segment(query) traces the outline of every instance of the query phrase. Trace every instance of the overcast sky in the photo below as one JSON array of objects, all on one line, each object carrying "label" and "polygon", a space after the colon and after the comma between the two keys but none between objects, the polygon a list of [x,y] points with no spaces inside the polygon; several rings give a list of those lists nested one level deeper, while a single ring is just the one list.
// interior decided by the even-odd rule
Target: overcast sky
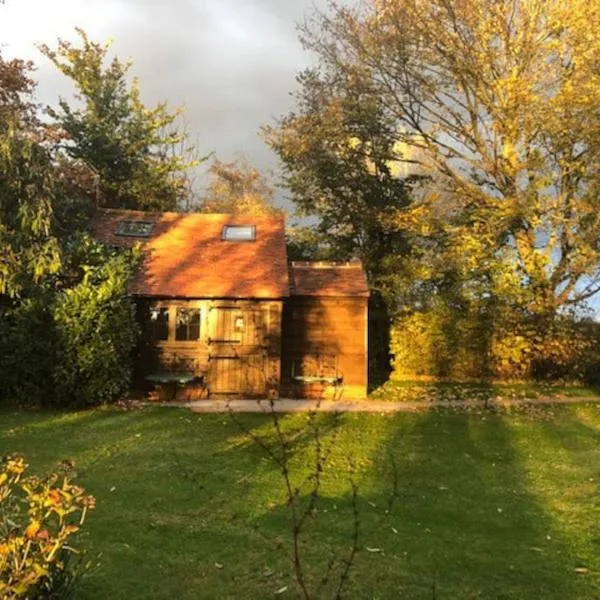
[{"label": "overcast sky", "polygon": [[167,99],[172,107],[185,105],[190,131],[204,153],[215,151],[219,158],[229,160],[240,150],[261,169],[277,168],[276,158],[258,137],[259,126],[292,109],[293,101],[289,94],[295,88],[295,74],[309,63],[310,57],[302,48],[297,37],[296,24],[312,11],[314,6],[325,7],[325,0],[6,0],[0,8],[0,41],[5,58],[17,57],[33,59],[37,66],[38,96],[42,102],[55,104],[59,94],[68,98],[73,91],[70,84],[35,47],[38,42],[54,46],[58,37],[76,41],[75,27],[82,27],[93,40],[103,41],[111,37],[114,41],[112,49],[122,60],[129,57],[134,61],[133,74],[139,77],[144,101],[150,104]]}]

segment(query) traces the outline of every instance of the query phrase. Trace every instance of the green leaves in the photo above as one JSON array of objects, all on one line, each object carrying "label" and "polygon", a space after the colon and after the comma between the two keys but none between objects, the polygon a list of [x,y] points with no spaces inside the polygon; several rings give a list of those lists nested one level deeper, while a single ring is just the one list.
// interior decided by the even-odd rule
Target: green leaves
[{"label": "green leaves", "polygon": [[128,287],[137,262],[137,252],[110,251],[82,235],[80,242],[83,246],[78,267],[83,276],[78,284],[57,295],[53,309],[53,321],[56,338],[56,353],[53,377],[56,400],[59,404],[82,405],[92,405],[111,401],[118,398],[127,391],[132,376],[131,355],[137,341],[138,328],[135,320],[134,306],[128,295]]},{"label": "green leaves", "polygon": [[70,158],[81,160],[99,175],[100,201],[104,207],[150,210],[175,210],[189,199],[191,194],[187,171],[203,160],[195,157],[193,148],[187,147],[187,134],[175,125],[182,111],[169,112],[165,102],[151,108],[146,107],[140,99],[139,84],[135,78],[130,86],[127,79],[131,63],[114,58],[106,65],[110,43],[99,44],[90,40],[82,29],[77,29],[81,42],[80,48],[65,40],[60,40],[55,51],[44,44],[39,49],[52,61],[59,70],[73,81],[77,90],[76,99],[82,104],[82,108],[74,108],[62,98],[58,110],[48,111],[69,138],[62,149]]},{"label": "green leaves", "polygon": [[13,307],[4,309],[0,323],[0,360],[3,376],[2,394],[33,403],[62,406],[83,406],[109,402],[119,398],[127,391],[132,376],[132,352],[137,341],[138,327],[135,319],[134,306],[128,295],[128,287],[139,257],[138,251],[112,251],[93,241],[87,234],[74,236],[64,245],[65,259],[53,287],[37,288],[34,297],[23,299]]},{"label": "green leaves", "polygon": [[58,245],[50,232],[53,215],[54,184],[52,164],[48,153],[17,120],[5,124],[6,128],[0,129],[0,250],[0,293],[12,297],[20,296],[47,276],[58,272],[61,261]]}]

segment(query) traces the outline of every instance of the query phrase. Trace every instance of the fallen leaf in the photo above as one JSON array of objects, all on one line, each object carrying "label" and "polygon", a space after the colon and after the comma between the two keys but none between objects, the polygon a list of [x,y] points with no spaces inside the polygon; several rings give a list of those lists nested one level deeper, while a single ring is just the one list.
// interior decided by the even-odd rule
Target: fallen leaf
[{"label": "fallen leaf", "polygon": [[288,587],[287,586],[283,586],[274,592],[275,595],[279,595],[282,594],[287,591]]},{"label": "fallen leaf", "polygon": [[378,553],[382,552],[382,550],[381,548],[377,548],[365,546],[365,550],[366,548],[367,552],[374,553]]},{"label": "fallen leaf", "polygon": [[223,564],[221,564],[217,562],[215,562],[214,566],[218,569],[223,569]]}]

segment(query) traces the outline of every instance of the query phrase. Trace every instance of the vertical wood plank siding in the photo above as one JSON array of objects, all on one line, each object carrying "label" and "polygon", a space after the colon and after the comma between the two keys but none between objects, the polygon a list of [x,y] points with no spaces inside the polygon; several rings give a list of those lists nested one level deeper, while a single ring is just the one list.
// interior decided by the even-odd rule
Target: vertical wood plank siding
[{"label": "vertical wood plank siding", "polygon": [[336,392],[331,386],[302,385],[292,379],[293,374],[309,376],[340,376],[343,380],[343,388],[336,391],[341,393],[343,398],[365,398],[367,391],[367,298],[361,297],[320,298],[295,296],[289,299],[284,308],[283,323],[282,393],[288,395],[330,397]]},{"label": "vertical wood plank siding", "polygon": [[[138,301],[138,313],[142,331],[139,366],[137,376],[138,382],[142,382],[145,375],[162,371],[183,370],[205,376],[212,394],[255,396],[277,395],[279,390],[281,367],[281,323],[282,301],[222,300],[157,300],[143,299]],[[200,339],[196,341],[175,341],[176,313],[178,308],[195,308],[201,311]],[[169,339],[165,341],[154,341],[151,336],[150,317],[151,308],[165,308],[169,309]]]}]

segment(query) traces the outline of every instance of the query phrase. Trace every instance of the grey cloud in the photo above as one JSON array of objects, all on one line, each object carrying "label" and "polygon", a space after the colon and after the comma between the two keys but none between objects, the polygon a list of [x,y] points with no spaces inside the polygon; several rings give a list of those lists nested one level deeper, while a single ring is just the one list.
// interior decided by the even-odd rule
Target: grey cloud
[{"label": "grey cloud", "polygon": [[[131,57],[133,65],[132,73],[139,77],[143,99],[150,104],[166,99],[171,107],[185,105],[187,122],[193,139],[198,139],[202,153],[214,151],[221,159],[229,160],[241,149],[260,168],[273,169],[277,161],[257,135],[260,126],[289,111],[293,106],[290,92],[294,89],[296,73],[309,64],[311,59],[303,50],[297,36],[296,23],[315,7],[325,7],[328,0],[161,0],[105,0],[90,3],[83,14],[90,17],[82,26],[93,31],[93,38],[114,38],[113,50],[121,58]],[[40,100],[54,104],[59,95],[70,96],[69,82],[42,57],[37,58]],[[42,41],[51,44],[55,33],[49,31]],[[76,39],[75,33],[61,32],[62,37]]]}]

